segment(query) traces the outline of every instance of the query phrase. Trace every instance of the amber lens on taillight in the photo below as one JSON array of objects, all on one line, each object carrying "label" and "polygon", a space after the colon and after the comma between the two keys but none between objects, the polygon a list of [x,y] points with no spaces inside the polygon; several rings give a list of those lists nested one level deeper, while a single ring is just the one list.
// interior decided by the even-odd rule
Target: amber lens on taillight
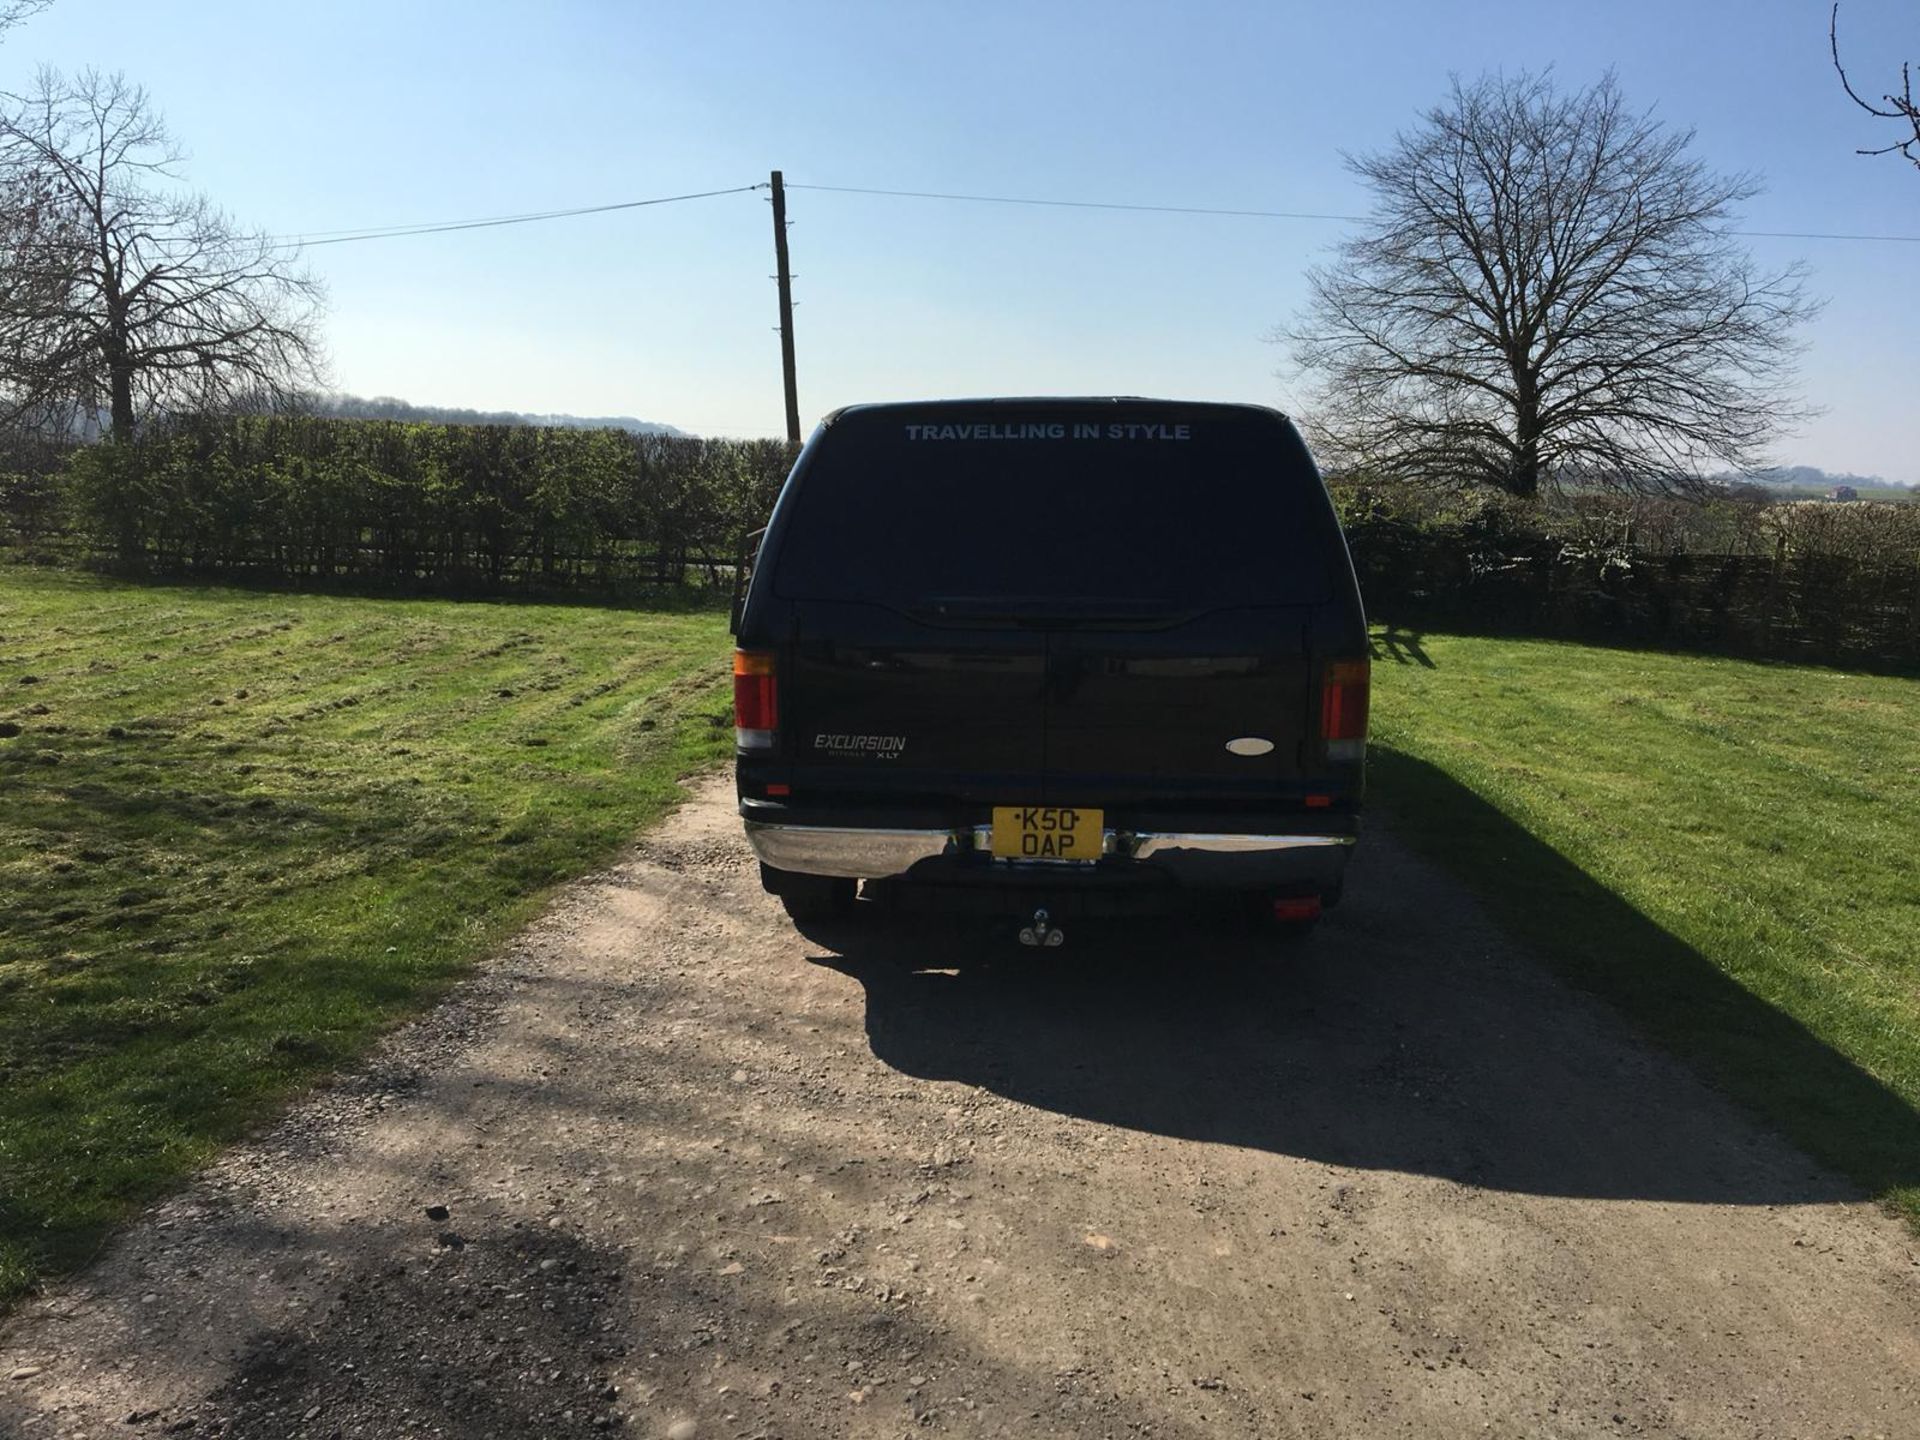
[{"label": "amber lens on taillight", "polygon": [[777,683],[773,654],[766,652],[735,650],[733,664],[734,686],[734,705],[737,747],[743,750],[772,749],[778,724]]}]

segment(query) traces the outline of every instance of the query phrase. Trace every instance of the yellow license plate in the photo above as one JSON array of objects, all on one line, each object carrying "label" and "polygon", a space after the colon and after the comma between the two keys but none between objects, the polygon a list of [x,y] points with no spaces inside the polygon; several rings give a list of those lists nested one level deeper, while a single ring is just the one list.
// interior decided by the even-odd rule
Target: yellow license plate
[{"label": "yellow license plate", "polygon": [[1096,861],[1101,855],[1103,832],[1103,810],[1067,807],[1012,806],[993,808],[991,830],[991,853],[995,858],[1025,860]]}]

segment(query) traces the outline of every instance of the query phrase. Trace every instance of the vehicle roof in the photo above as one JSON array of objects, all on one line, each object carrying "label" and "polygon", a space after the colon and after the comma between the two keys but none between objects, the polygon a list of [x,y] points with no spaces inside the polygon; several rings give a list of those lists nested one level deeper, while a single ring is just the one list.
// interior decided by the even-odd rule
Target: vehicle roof
[{"label": "vehicle roof", "polygon": [[1242,402],[1202,401],[1127,395],[1067,395],[1059,396],[992,396],[904,401],[857,403],[839,407],[824,417],[820,423],[829,427],[845,416],[902,412],[925,413],[931,411],[995,408],[1019,409],[1070,406],[1110,406],[1121,408],[1149,407],[1192,412],[1239,412],[1286,420],[1291,418],[1277,408]]}]

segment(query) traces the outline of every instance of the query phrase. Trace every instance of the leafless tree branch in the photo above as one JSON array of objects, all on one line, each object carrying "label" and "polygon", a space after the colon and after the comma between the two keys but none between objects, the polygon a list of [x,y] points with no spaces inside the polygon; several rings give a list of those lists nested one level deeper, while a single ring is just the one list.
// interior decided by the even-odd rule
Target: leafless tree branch
[{"label": "leafless tree branch", "polygon": [[1901,91],[1882,96],[1877,102],[1868,100],[1856,91],[1841,60],[1837,38],[1837,22],[1839,3],[1835,0],[1830,13],[1830,51],[1833,64],[1847,95],[1863,110],[1879,119],[1896,121],[1898,130],[1913,132],[1882,147],[1860,149],[1855,153],[1871,156],[1898,153],[1920,167],[1920,102],[1915,101],[1910,63],[1903,62],[1900,71]]},{"label": "leafless tree branch", "polygon": [[1677,493],[1699,490],[1710,469],[1753,469],[1771,437],[1802,414],[1791,396],[1794,327],[1812,312],[1798,268],[1763,273],[1724,234],[1733,207],[1757,192],[1751,176],[1715,176],[1687,154],[1693,136],[1628,111],[1611,75],[1589,89],[1562,95],[1546,78],[1523,76],[1461,84],[1387,151],[1348,160],[1376,197],[1370,228],[1343,245],[1336,263],[1312,272],[1306,317],[1282,336],[1316,387],[1310,429],[1332,462],[1380,476],[1533,495],[1545,484]]},{"label": "leafless tree branch", "polygon": [[44,70],[32,91],[0,112],[0,183],[9,204],[0,244],[33,261],[0,290],[0,390],[16,414],[96,416],[104,409],[115,437],[125,437],[147,413],[170,408],[219,408],[244,395],[250,401],[317,381],[319,284],[265,235],[241,229],[207,199],[178,188],[179,151],[144,91],[119,76],[85,72],[71,79]]},{"label": "leafless tree branch", "polygon": [[50,7],[52,0],[0,0],[0,35]]}]

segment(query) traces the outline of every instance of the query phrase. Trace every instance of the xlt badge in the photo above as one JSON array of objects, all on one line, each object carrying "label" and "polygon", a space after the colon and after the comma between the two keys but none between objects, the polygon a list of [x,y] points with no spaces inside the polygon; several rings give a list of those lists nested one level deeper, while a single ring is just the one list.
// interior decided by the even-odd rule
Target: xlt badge
[{"label": "xlt badge", "polygon": [[907,739],[903,736],[881,735],[823,734],[815,735],[813,747],[814,751],[848,755],[860,755],[889,760],[898,758],[906,749]]}]

